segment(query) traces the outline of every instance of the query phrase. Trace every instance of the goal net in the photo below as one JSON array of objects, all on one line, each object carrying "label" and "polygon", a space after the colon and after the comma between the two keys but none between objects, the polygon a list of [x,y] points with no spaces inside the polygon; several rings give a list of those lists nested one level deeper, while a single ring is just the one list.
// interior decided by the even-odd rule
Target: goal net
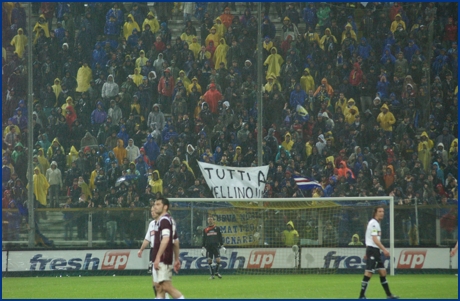
[{"label": "goal net", "polygon": [[[363,272],[365,264],[363,257],[365,253],[364,237],[368,221],[372,218],[373,209],[379,205],[385,207],[385,217],[381,223],[383,244],[392,252],[394,239],[393,218],[394,207],[392,197],[382,196],[383,197],[300,198],[278,199],[185,199],[171,199],[172,214],[177,221],[181,247],[201,248],[203,229],[207,227],[207,216],[213,216],[223,235],[226,252],[221,254],[222,266],[226,270],[246,274],[275,273],[318,273]],[[386,265],[394,274],[394,269],[390,264],[392,258],[386,258]]]}]

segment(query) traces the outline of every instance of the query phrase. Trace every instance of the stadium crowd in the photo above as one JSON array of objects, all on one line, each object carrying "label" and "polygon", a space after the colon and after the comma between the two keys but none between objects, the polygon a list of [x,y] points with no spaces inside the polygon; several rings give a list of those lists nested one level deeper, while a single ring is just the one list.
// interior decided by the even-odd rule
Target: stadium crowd
[{"label": "stadium crowd", "polygon": [[[27,173],[27,151],[33,151],[34,191],[38,206],[59,207],[64,196],[68,207],[145,207],[156,194],[171,197],[212,197],[196,161],[228,166],[247,167],[257,165],[257,135],[263,135],[263,163],[270,166],[264,197],[395,196],[398,205],[444,204],[457,199],[458,132],[457,81],[457,3],[368,3],[365,7],[358,3],[263,3],[263,23],[259,25],[252,3],[237,6],[245,11],[237,11],[235,3],[189,2],[155,2],[154,11],[144,3],[103,3],[36,2],[32,4],[33,13],[41,12],[32,32],[27,32],[27,16],[20,3],[4,2],[3,7],[3,81],[2,208],[8,208],[26,200],[27,183],[32,178]],[[257,28],[261,25],[263,38],[263,129],[257,128]],[[28,120],[27,89],[27,72],[33,72],[33,120]],[[175,11],[183,15],[184,26],[180,35],[174,37],[169,24]],[[322,188],[303,190],[296,186],[296,175],[320,182]],[[33,49],[33,70],[27,70],[27,45]],[[27,135],[33,135],[34,145],[27,145]],[[33,133],[28,133],[28,123],[33,122]],[[195,27],[191,19],[201,22]],[[7,50],[14,53],[7,58]]]}]

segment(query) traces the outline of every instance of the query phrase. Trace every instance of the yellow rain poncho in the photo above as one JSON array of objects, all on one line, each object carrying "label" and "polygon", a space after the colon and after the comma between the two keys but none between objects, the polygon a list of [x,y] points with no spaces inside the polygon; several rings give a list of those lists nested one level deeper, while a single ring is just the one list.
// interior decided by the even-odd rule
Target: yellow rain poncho
[{"label": "yellow rain poncho", "polygon": [[180,35],[180,39],[190,45],[193,41],[194,38],[196,38],[196,36],[192,34],[189,35],[185,32]]},{"label": "yellow rain poncho", "polygon": [[62,112],[61,112],[64,117],[66,116],[66,110],[67,106],[71,106],[74,107],[74,102],[71,96],[69,96],[66,98],[66,102],[61,106]]},{"label": "yellow rain poncho", "polygon": [[20,59],[21,58],[22,58],[26,46],[28,42],[28,38],[23,33],[23,29],[21,28],[20,27],[17,31],[17,35],[13,37],[10,44],[15,47],[15,49],[14,53],[17,53]]},{"label": "yellow rain poncho", "polygon": [[310,73],[310,72],[309,68],[305,68],[304,71],[304,72],[300,79],[300,84],[302,89],[308,94],[309,91],[315,91],[315,84],[313,76]]},{"label": "yellow rain poncho", "polygon": [[54,81],[54,85],[52,85],[52,89],[56,97],[56,102],[57,100],[59,95],[62,90],[61,83],[60,79],[58,78],[57,77]]},{"label": "yellow rain poncho", "polygon": [[38,158],[39,163],[41,167],[40,171],[44,174],[45,174],[47,169],[50,168],[50,164],[48,160],[45,156],[45,153],[43,148],[40,148],[38,154],[37,158]]},{"label": "yellow rain poncho", "polygon": [[[47,195],[49,186],[50,186],[45,176],[40,172],[40,168],[39,167],[35,167],[34,171],[33,180],[33,187],[34,195],[38,202],[44,206],[48,205],[47,204]],[[27,188],[29,188],[29,185],[27,185]]]},{"label": "yellow rain poncho", "polygon": [[424,131],[420,136],[421,137],[421,141],[419,143],[417,148],[418,152],[418,157],[422,164],[423,170],[427,173],[429,173],[431,169],[431,149],[432,149],[434,145],[433,141],[429,138],[428,134]]},{"label": "yellow rain poncho", "polygon": [[[217,31],[217,27],[214,25],[211,29],[211,33],[209,33],[205,40],[205,46],[208,47],[209,45],[209,41],[211,41],[211,39],[214,43],[214,46],[218,47],[216,46],[219,44],[220,38],[221,37]],[[215,30],[215,33],[212,33],[213,30]]]},{"label": "yellow rain poncho", "polygon": [[61,150],[61,153],[64,154],[64,149],[60,143],[57,137],[55,138],[54,138],[48,150],[46,155],[47,155],[48,160],[52,160],[51,159],[54,154],[54,142],[56,141]]},{"label": "yellow rain poncho", "polygon": [[215,68],[216,70],[220,68],[220,64],[222,61],[225,65],[225,68],[227,68],[227,53],[229,48],[230,47],[226,44],[225,39],[221,38],[219,44],[216,48],[213,59],[215,64]]},{"label": "yellow rain poncho", "polygon": [[84,193],[87,197],[91,198],[92,196],[92,194],[88,184],[82,180],[80,181],[79,179],[78,186],[82,188],[82,193]]},{"label": "yellow rain poncho", "polygon": [[[159,31],[160,30],[160,26],[158,20],[157,20],[152,12],[149,12],[142,25],[143,30],[146,24],[150,25],[150,31],[153,33],[155,33]],[[154,17],[151,19],[147,18],[150,16]]]},{"label": "yellow rain poncho", "polygon": [[181,70],[179,72],[179,76],[176,81],[176,84],[179,80],[182,81],[184,87],[187,89],[187,88],[191,83],[190,79],[187,77],[185,71]]},{"label": "yellow rain poncho", "polygon": [[267,58],[264,63],[264,65],[268,65],[267,74],[273,74],[277,77],[281,76],[280,75],[280,72],[281,66],[284,62],[283,58],[277,53],[277,49],[278,48],[274,47],[270,50],[271,53]]},{"label": "yellow rain poncho", "polygon": [[[150,187],[151,185],[151,190],[154,194],[158,192],[161,192],[159,193],[163,194],[163,182],[161,178],[158,170],[153,171],[153,172],[151,180],[149,182]],[[157,174],[158,178],[159,179],[155,180],[154,181],[153,174]]]},{"label": "yellow rain poncho", "polygon": [[143,82],[143,77],[140,73],[140,68],[135,68],[134,70],[134,74],[132,76],[133,81],[136,85],[137,86],[141,85]]},{"label": "yellow rain poncho", "polygon": [[33,30],[36,34],[34,40],[34,44],[35,44],[39,36],[40,31],[43,30],[44,32],[44,36],[48,38],[50,37],[49,31],[48,24],[44,15],[42,13],[39,18],[41,18],[46,21],[41,23],[39,22],[36,23]]},{"label": "yellow rain poncho", "polygon": [[78,157],[78,152],[74,146],[71,146],[71,147],[70,151],[66,157],[66,163],[68,168],[70,168],[73,161],[75,161]]},{"label": "yellow rain poncho", "polygon": [[189,48],[194,54],[194,58],[197,59],[198,59],[198,53],[199,53],[201,49],[201,45],[196,41],[198,41],[196,37],[195,36],[192,40],[192,43],[189,43]]},{"label": "yellow rain poncho", "polygon": [[76,78],[78,86],[77,85],[76,92],[85,92],[89,89],[90,85],[90,81],[92,80],[92,71],[90,67],[89,67],[86,62],[82,67],[80,67],[77,73],[77,78]]},{"label": "yellow rain poncho", "polygon": [[128,39],[128,38],[132,33],[133,29],[136,28],[138,32],[141,32],[140,28],[138,24],[135,20],[131,13],[127,17],[127,21],[124,23],[123,28],[123,35],[127,41]]},{"label": "yellow rain poncho", "polygon": [[[223,37],[227,31],[225,26],[222,22],[221,18],[219,17],[218,16],[215,20],[214,28],[215,26],[216,28],[217,34],[221,37]],[[218,39],[217,41],[219,41]]]}]

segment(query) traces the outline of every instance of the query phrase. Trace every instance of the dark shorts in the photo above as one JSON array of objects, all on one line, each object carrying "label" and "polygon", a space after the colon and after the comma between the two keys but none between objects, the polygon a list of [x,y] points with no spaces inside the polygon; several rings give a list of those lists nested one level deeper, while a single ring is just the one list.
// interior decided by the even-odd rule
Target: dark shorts
[{"label": "dark shorts", "polygon": [[220,251],[218,247],[219,246],[209,246],[207,247],[206,248],[206,256],[208,259],[219,258],[220,258]]},{"label": "dark shorts", "polygon": [[366,258],[367,256],[366,263],[366,271],[368,271],[375,274],[375,270],[385,269],[381,256],[381,252],[379,248],[370,247],[366,247]]}]

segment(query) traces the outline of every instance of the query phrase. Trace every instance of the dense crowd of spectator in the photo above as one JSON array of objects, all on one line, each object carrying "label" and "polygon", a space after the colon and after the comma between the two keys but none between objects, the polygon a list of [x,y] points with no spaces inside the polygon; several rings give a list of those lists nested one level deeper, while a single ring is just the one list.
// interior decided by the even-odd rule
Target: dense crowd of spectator
[{"label": "dense crowd of spectator", "polygon": [[[27,181],[27,150],[34,153],[34,182],[45,181],[48,185],[35,185],[34,194],[40,206],[59,206],[61,196],[69,196],[68,206],[97,207],[113,206],[128,207],[146,206],[153,195],[160,194],[170,197],[212,197],[199,169],[197,161],[229,166],[247,167],[257,165],[257,135],[263,135],[263,163],[270,166],[264,197],[339,196],[394,195],[399,205],[422,204],[441,204],[457,198],[458,133],[457,126],[457,3],[368,3],[365,7],[358,3],[263,3],[263,23],[259,24],[252,4],[240,5],[245,11],[237,11],[234,3],[190,2],[179,3],[155,2],[154,10],[145,3],[94,3],[38,2],[32,4],[33,13],[41,12],[32,32],[27,32],[27,16],[20,3],[3,3],[3,111],[2,177],[3,207],[13,206],[11,200],[25,201]],[[262,26],[263,44],[263,129],[257,127],[257,26]],[[321,182],[322,188],[304,192],[295,185],[294,174]],[[33,72],[34,109],[32,122],[28,120],[27,72]],[[170,26],[174,11],[184,15],[181,35],[173,36]],[[33,70],[27,70],[27,44],[33,51]],[[33,135],[34,145],[27,145],[27,135]],[[28,123],[33,122],[33,133],[28,133]],[[15,53],[7,59],[6,48]],[[116,182],[123,176],[127,185]]]}]

